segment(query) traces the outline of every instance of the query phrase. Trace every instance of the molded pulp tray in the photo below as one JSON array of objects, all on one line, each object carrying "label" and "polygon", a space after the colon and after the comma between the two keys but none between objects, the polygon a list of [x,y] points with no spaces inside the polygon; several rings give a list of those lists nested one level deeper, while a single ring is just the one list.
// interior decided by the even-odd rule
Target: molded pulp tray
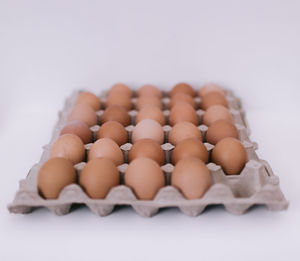
[{"label": "molded pulp tray", "polygon": [[[7,206],[11,213],[28,213],[37,207],[46,207],[57,215],[63,215],[69,212],[73,203],[79,203],[86,204],[96,215],[105,216],[111,213],[116,205],[131,205],[139,215],[150,217],[157,213],[160,208],[171,207],[178,207],[185,215],[196,216],[202,213],[207,205],[223,204],[228,212],[235,214],[242,214],[254,204],[265,204],[269,210],[277,211],[287,209],[288,203],[280,189],[278,177],[274,175],[268,163],[256,155],[257,144],[249,139],[249,129],[245,118],[245,114],[241,106],[240,100],[235,97],[231,91],[226,90],[226,95],[235,124],[239,131],[240,139],[248,152],[248,161],[240,175],[226,176],[219,165],[212,163],[207,164],[213,178],[213,184],[203,197],[199,199],[188,200],[175,188],[170,185],[170,178],[174,167],[170,162],[170,158],[174,145],[165,142],[162,146],[166,156],[166,164],[161,167],[166,177],[166,186],[161,189],[153,200],[138,200],[130,188],[122,184],[124,174],[128,165],[128,152],[132,144],[128,143],[121,146],[126,162],[118,167],[121,178],[121,184],[110,191],[105,199],[92,199],[87,196],[78,184],[73,184],[65,187],[61,192],[58,199],[52,200],[43,199],[38,193],[37,184],[37,175],[42,164],[49,159],[49,154],[51,146],[58,137],[61,130],[67,121],[68,116],[72,109],[79,92],[75,92],[66,100],[64,108],[59,114],[59,119],[53,131],[53,135],[49,144],[45,146],[39,163],[33,166],[25,179],[20,181],[20,186],[12,203]],[[129,135],[129,143],[131,139],[131,133],[134,127],[136,110],[129,111],[132,125],[125,127]],[[169,100],[165,92],[162,101],[166,118],[169,112],[166,108]],[[86,163],[82,162],[75,166],[78,176]],[[205,137],[207,126],[201,124],[199,128]],[[167,125],[164,128],[166,140],[171,127]],[[201,122],[204,111],[198,109],[197,112]],[[90,127],[95,135],[100,126]],[[213,148],[212,144],[204,143],[210,152]],[[100,123],[103,109],[97,112]],[[87,154],[92,144],[88,143],[85,147]],[[200,98],[194,98],[199,108]],[[105,93],[100,96],[102,101],[105,101]],[[135,104],[136,97],[131,100]]]}]

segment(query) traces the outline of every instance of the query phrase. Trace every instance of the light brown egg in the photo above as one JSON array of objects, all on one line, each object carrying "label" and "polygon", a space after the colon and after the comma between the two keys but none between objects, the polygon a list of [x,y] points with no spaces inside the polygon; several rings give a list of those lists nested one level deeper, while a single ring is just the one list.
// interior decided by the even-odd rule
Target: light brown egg
[{"label": "light brown egg", "polygon": [[120,183],[120,178],[118,170],[113,161],[103,158],[95,158],[87,163],[84,167],[80,175],[79,184],[90,198],[98,199],[102,199],[106,197],[109,191]]},{"label": "light brown egg", "polygon": [[143,120],[146,119],[152,119],[156,121],[163,126],[166,122],[165,117],[162,111],[162,110],[155,106],[148,105],[148,106],[143,107],[138,113],[136,117],[136,123],[138,123]]},{"label": "light brown egg", "polygon": [[155,86],[153,85],[147,84],[145,85],[144,85],[139,89],[137,93],[139,97],[142,96],[155,96],[159,99],[163,98],[162,97],[162,92]]},{"label": "light brown egg", "polygon": [[149,158],[155,161],[160,165],[163,165],[165,162],[165,157],[164,152],[160,145],[157,142],[150,139],[141,139],[134,143],[129,152],[129,160],[130,162],[137,158],[144,157]]},{"label": "light brown egg", "polygon": [[98,140],[91,146],[88,156],[89,161],[95,158],[106,158],[112,160],[116,165],[120,165],[124,163],[124,157],[122,152],[118,144],[111,139],[107,138],[102,138]]},{"label": "light brown egg", "polygon": [[226,120],[230,122],[234,121],[233,120],[233,118],[229,110],[225,107],[221,105],[216,105],[212,106],[206,110],[203,116],[203,123],[208,126],[209,126],[215,122],[215,121],[222,120]]},{"label": "light brown egg", "polygon": [[199,119],[195,109],[189,104],[187,103],[178,103],[171,109],[169,117],[169,123],[172,127],[173,126],[178,123],[184,121],[193,123],[194,125],[198,125],[199,123]]},{"label": "light brown egg", "polygon": [[125,184],[132,189],[138,199],[143,200],[151,200],[155,197],[158,192],[165,184],[165,180],[164,175],[160,167],[154,160],[147,158],[137,158],[130,163],[125,173],[124,180],[125,178]]},{"label": "light brown egg", "polygon": [[247,153],[242,143],[238,140],[234,138],[229,137],[223,139],[216,144],[212,152],[212,158],[213,162],[221,166],[226,175],[236,175],[240,174],[240,173],[244,167],[247,161]]},{"label": "light brown egg", "polygon": [[179,161],[176,165],[173,171],[171,178],[171,185],[175,187],[188,199],[194,199],[201,198],[210,187],[212,183],[211,175],[207,167],[203,161],[197,158],[193,157],[188,157],[190,158],[185,158]]},{"label": "light brown egg", "polygon": [[201,98],[201,100],[200,105],[201,109],[206,110],[210,107],[216,105],[221,105],[228,108],[229,107],[228,102],[225,96],[224,95],[217,92],[209,92]]},{"label": "light brown egg", "polygon": [[171,109],[178,103],[181,102],[185,102],[189,104],[195,109],[196,109],[196,102],[195,104],[194,98],[187,94],[183,93],[178,93],[173,96],[172,97],[168,106],[170,110]]},{"label": "light brown egg", "polygon": [[105,138],[109,138],[113,140],[120,146],[128,142],[128,134],[124,126],[118,122],[116,121],[109,121],[100,126],[100,127],[97,133],[97,139]]},{"label": "light brown egg", "polygon": [[221,140],[227,137],[232,137],[237,139],[239,138],[239,134],[237,129],[234,124],[228,121],[224,120],[219,120],[217,121],[216,121],[212,124],[209,127],[206,133],[206,141],[212,144],[216,144],[217,143]]},{"label": "light brown egg", "polygon": [[182,159],[190,157],[194,157],[198,158],[204,162],[204,163],[208,163],[209,154],[204,144],[199,139],[195,139],[191,138],[190,139],[186,139],[179,142],[177,146],[175,148],[172,153],[172,162],[174,165],[179,161]]},{"label": "light brown egg", "polygon": [[145,119],[138,123],[133,130],[132,135],[132,143],[134,143],[142,139],[151,139],[161,144],[164,142],[164,132],[162,127],[158,122],[151,119]]},{"label": "light brown egg", "polygon": [[97,125],[97,115],[93,108],[88,105],[84,104],[78,104],[74,106],[74,107],[68,118],[68,121],[72,121],[77,120],[85,122],[89,127],[96,125]]},{"label": "light brown egg", "polygon": [[113,105],[116,105],[124,107],[126,110],[130,110],[132,109],[132,105],[131,98],[127,96],[115,94],[111,94],[113,95],[109,95],[106,100],[106,108]]},{"label": "light brown egg", "polygon": [[72,164],[69,160],[62,158],[51,158],[43,164],[39,171],[37,181],[39,193],[41,194],[41,196],[47,199],[56,199],[59,195],[63,188],[71,184],[76,183],[76,173],[75,169]]},{"label": "light brown egg", "polygon": [[125,84],[121,83],[118,83],[114,85],[110,88],[108,95],[113,95],[111,94],[115,95],[116,93],[116,95],[132,97],[133,95],[133,93],[131,89]]},{"label": "light brown egg", "polygon": [[54,158],[59,157],[67,159],[76,164],[83,161],[85,157],[85,150],[84,145],[81,139],[77,136],[73,134],[64,134],[57,139],[52,146],[50,152],[50,158]]},{"label": "light brown egg", "polygon": [[208,93],[213,92],[217,92],[225,96],[225,92],[224,91],[219,85],[212,83],[209,83],[205,84],[199,89],[198,94],[201,98],[202,97]]},{"label": "light brown egg", "polygon": [[195,91],[189,84],[185,83],[179,83],[175,85],[169,93],[169,94],[172,98],[175,94],[180,93],[184,93],[189,95],[193,97],[195,96]]},{"label": "light brown egg", "polygon": [[202,135],[199,129],[193,124],[189,122],[179,122],[172,128],[168,135],[168,142],[174,145],[177,145],[180,141],[191,138],[197,139],[201,141],[202,141]]},{"label": "light brown egg", "polygon": [[90,106],[96,111],[100,110],[101,108],[101,102],[99,97],[98,97],[94,94],[90,92],[80,92],[76,101],[76,104],[86,104]]},{"label": "light brown egg", "polygon": [[136,110],[140,110],[147,106],[154,106],[160,108],[158,109],[162,109],[162,104],[160,99],[159,99],[155,96],[142,96],[138,98],[135,105]]},{"label": "light brown egg", "polygon": [[73,134],[78,136],[82,140],[84,144],[91,143],[93,139],[93,135],[92,132],[87,124],[81,121],[75,120],[76,121],[71,121],[67,123],[63,129],[61,130],[60,135],[67,134]]},{"label": "light brown egg", "polygon": [[106,108],[101,118],[101,120],[102,124],[109,121],[116,121],[120,123],[124,126],[126,126],[130,125],[131,121],[130,117],[128,113],[123,107],[117,105],[113,105],[107,108]]}]

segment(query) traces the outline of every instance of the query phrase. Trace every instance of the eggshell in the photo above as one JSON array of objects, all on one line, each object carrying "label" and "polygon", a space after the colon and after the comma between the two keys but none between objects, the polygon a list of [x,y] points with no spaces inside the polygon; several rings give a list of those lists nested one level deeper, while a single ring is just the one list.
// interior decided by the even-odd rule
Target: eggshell
[{"label": "eggshell", "polygon": [[84,144],[91,143],[93,139],[93,136],[92,132],[87,124],[81,121],[75,120],[67,123],[62,130],[61,129],[60,135],[67,134],[73,134],[78,136],[82,140]]},{"label": "eggshell", "polygon": [[246,151],[244,147],[240,141],[234,138],[229,137],[223,139],[216,144],[212,152],[212,158],[213,162],[221,166],[226,175],[235,175],[240,174],[240,173],[244,167],[247,161],[247,155]]},{"label": "eggshell", "polygon": [[198,125],[199,123],[199,119],[195,109],[189,104],[187,103],[177,103],[171,110],[169,116],[169,124],[172,126],[180,122],[184,121],[193,123],[194,125]]},{"label": "eggshell", "polygon": [[134,143],[129,152],[129,160],[130,162],[137,158],[144,157],[149,158],[155,161],[160,165],[163,165],[165,162],[165,157],[164,152],[160,145],[157,142],[150,139],[141,139]]},{"label": "eggshell", "polygon": [[116,94],[117,95],[132,97],[133,93],[131,89],[125,84],[121,83],[118,83],[114,85],[110,88],[108,95]]},{"label": "eggshell", "polygon": [[156,86],[148,84],[145,84],[147,85],[143,85],[140,89],[139,87],[138,93],[137,91],[139,97],[142,96],[155,96],[159,99],[163,98],[162,97],[162,93]]},{"label": "eggshell", "polygon": [[122,152],[117,143],[112,140],[113,139],[106,138],[102,138],[98,140],[91,146],[89,153],[88,158],[89,161],[95,158],[107,158],[113,161],[116,165],[120,165],[124,163],[124,157]]},{"label": "eggshell", "polygon": [[77,136],[73,134],[64,134],[57,139],[52,146],[50,152],[50,158],[60,157],[63,158],[67,159],[73,162],[73,164],[76,164],[83,161],[85,157],[85,150],[84,145],[81,139]]},{"label": "eggshell", "polygon": [[229,110],[225,107],[221,105],[216,105],[209,107],[205,112],[203,116],[203,123],[208,126],[209,126],[215,122],[215,121],[222,120],[226,120],[230,122],[234,121],[233,120],[233,118]]},{"label": "eggshell", "polygon": [[116,105],[112,105],[105,109],[105,110],[101,118],[101,120],[102,124],[109,121],[116,121],[120,123],[124,126],[126,126],[130,125],[130,117],[128,113],[123,107]]},{"label": "eggshell", "polygon": [[132,135],[132,142],[134,143],[141,139],[151,139],[157,141],[161,145],[164,141],[164,132],[162,127],[158,122],[151,119],[145,119],[138,123],[133,130]]},{"label": "eggshell", "polygon": [[195,104],[194,98],[187,94],[183,93],[178,93],[173,96],[172,97],[168,106],[170,110],[171,109],[178,103],[181,102],[185,102],[189,104],[195,109],[196,109],[196,102]]},{"label": "eggshell", "polygon": [[193,124],[189,122],[179,122],[172,128],[168,135],[168,142],[172,143],[173,145],[177,145],[180,141],[191,138],[197,139],[201,141],[202,141],[202,135],[199,129]]},{"label": "eggshell", "polygon": [[119,146],[120,146],[128,142],[128,134],[124,126],[120,123],[116,121],[109,121],[105,123],[99,128],[99,129],[97,133],[97,139],[105,138],[109,138],[116,142]]},{"label": "eggshell", "polygon": [[70,161],[66,159],[62,158],[51,158],[43,164],[39,171],[37,181],[38,189],[41,196],[47,199],[56,199],[59,195],[63,188],[67,186],[76,182],[76,173],[75,169]]},{"label": "eggshell", "polygon": [[198,158],[204,162],[204,163],[208,163],[209,154],[204,144],[198,139],[191,138],[189,139],[185,139],[178,143],[178,144],[172,152],[172,162],[174,165],[182,159],[190,157],[194,157]]},{"label": "eggshell", "polygon": [[90,198],[98,199],[102,199],[106,197],[111,188],[112,188],[120,184],[120,178],[118,170],[113,161],[103,158],[95,158],[86,164],[81,172],[80,176],[79,183],[83,189]]},{"label": "eggshell", "polygon": [[149,105],[144,107],[138,112],[138,113],[136,117],[136,123],[138,123],[143,120],[146,119],[152,119],[158,122],[159,124],[164,125],[165,125],[166,122],[165,117],[162,111],[158,107]]},{"label": "eggshell", "polygon": [[158,192],[165,184],[165,179],[162,171],[160,167],[154,160],[147,158],[137,158],[130,163],[125,173],[124,180],[125,178],[125,184],[133,190],[138,199],[143,200],[151,200],[155,197]]},{"label": "eggshell", "polygon": [[198,94],[201,98],[202,97],[208,93],[213,92],[217,92],[225,96],[225,92],[224,91],[219,85],[212,83],[209,83],[205,84],[199,89]]},{"label": "eggshell", "polygon": [[68,118],[68,121],[72,121],[77,120],[85,122],[89,127],[96,125],[97,125],[97,115],[93,108],[90,106],[86,104],[78,104],[74,106],[74,107]]},{"label": "eggshell", "polygon": [[90,106],[96,111],[100,110],[101,108],[101,102],[99,97],[98,97],[94,94],[90,92],[81,92],[78,96],[77,101],[76,99],[76,104],[86,104]]},{"label": "eggshell", "polygon": [[124,107],[126,110],[130,110],[132,109],[132,105],[131,98],[127,96],[115,94],[112,94],[108,96],[106,102],[106,107],[108,107],[112,105],[116,105]]},{"label": "eggshell", "polygon": [[170,94],[171,97],[178,93],[184,93],[189,95],[193,97],[195,96],[195,91],[189,84],[185,83],[179,83],[175,85],[172,89],[169,94]]},{"label": "eggshell", "polygon": [[210,187],[212,182],[211,175],[207,167],[203,161],[197,158],[193,157],[188,157],[190,158],[185,158],[181,160],[176,164],[171,177],[171,182],[172,186],[176,187],[187,199],[194,199],[201,198]]},{"label": "eggshell", "polygon": [[154,96],[142,96],[138,98],[136,102],[135,107],[138,110],[140,110],[147,106],[154,106],[160,108],[158,109],[162,109],[162,105],[161,100]]},{"label": "eggshell", "polygon": [[237,139],[239,138],[239,134],[237,129],[234,124],[228,121],[224,120],[220,120],[216,121],[210,125],[206,133],[206,141],[212,144],[216,144],[217,143],[224,138],[228,137],[232,137]]},{"label": "eggshell", "polygon": [[225,96],[224,95],[217,92],[209,92],[201,98],[201,100],[200,105],[201,109],[206,110],[210,107],[216,105],[223,105],[223,106],[228,108],[228,102]]}]

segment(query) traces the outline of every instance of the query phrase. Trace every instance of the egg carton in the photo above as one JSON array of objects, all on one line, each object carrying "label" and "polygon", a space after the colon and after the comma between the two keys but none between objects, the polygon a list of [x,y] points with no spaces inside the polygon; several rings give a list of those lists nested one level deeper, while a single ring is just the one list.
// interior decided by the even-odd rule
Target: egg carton
[{"label": "egg carton", "polygon": [[[72,204],[84,204],[90,208],[92,212],[99,216],[105,216],[111,213],[116,205],[130,205],[141,216],[150,217],[156,214],[160,208],[177,207],[185,214],[189,216],[197,216],[203,212],[206,206],[222,204],[228,212],[235,214],[243,214],[253,205],[262,204],[267,206],[269,210],[277,211],[287,209],[289,205],[279,187],[279,178],[275,175],[267,162],[259,158],[256,152],[258,145],[249,139],[250,132],[240,100],[230,91],[226,89],[226,96],[229,103],[229,108],[233,117],[234,123],[238,130],[240,139],[247,152],[248,160],[240,175],[225,175],[221,167],[213,163],[208,163],[207,166],[212,176],[212,185],[202,198],[189,200],[185,198],[176,188],[170,185],[171,178],[174,167],[171,162],[172,151],[175,147],[167,141],[168,134],[172,127],[168,125],[163,126],[165,137],[165,143],[161,145],[165,155],[166,162],[161,168],[165,176],[166,186],[160,189],[153,200],[138,200],[130,188],[124,185],[124,175],[128,166],[128,154],[131,147],[131,134],[134,129],[136,110],[130,111],[131,125],[126,127],[130,141],[120,147],[124,155],[125,163],[118,166],[121,184],[111,189],[105,199],[90,199],[78,184],[71,184],[64,188],[57,199],[51,200],[42,198],[38,192],[37,185],[37,177],[40,169],[44,162],[48,160],[52,145],[56,140],[65,124],[80,91],[76,91],[66,100],[64,108],[59,114],[59,119],[53,131],[51,141],[44,147],[40,161],[32,167],[25,179],[20,181],[20,186],[12,203],[7,206],[11,213],[29,213],[37,207],[45,207],[57,215],[64,215],[70,212]],[[162,100],[164,114],[167,120],[169,114],[168,107],[169,99],[166,92]],[[197,113],[201,123],[204,112],[199,107],[201,99],[196,97]],[[82,162],[74,166],[78,177],[86,163]],[[204,138],[208,127],[202,124],[198,126]],[[95,142],[99,124],[90,128],[93,132]],[[204,143],[210,154],[214,146],[208,143]],[[92,144],[85,144],[86,158]],[[100,123],[103,110],[96,112]],[[104,102],[104,109],[106,93],[101,93],[101,98]],[[133,98],[132,102],[134,107],[137,98]]]}]

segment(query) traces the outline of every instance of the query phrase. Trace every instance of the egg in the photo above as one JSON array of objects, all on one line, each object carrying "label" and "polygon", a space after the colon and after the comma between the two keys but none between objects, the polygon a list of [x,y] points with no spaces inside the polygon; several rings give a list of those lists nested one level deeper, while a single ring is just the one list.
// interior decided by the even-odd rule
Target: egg
[{"label": "egg", "polygon": [[204,162],[204,163],[208,163],[209,154],[204,144],[198,139],[191,138],[189,139],[185,139],[178,143],[174,150],[172,152],[172,162],[174,165],[182,159],[190,157],[194,157],[198,158]]},{"label": "egg", "polygon": [[102,124],[109,121],[116,121],[120,123],[124,126],[126,126],[130,125],[131,121],[130,117],[128,113],[123,107],[116,105],[112,105],[105,109],[105,110],[101,118],[101,120]]},{"label": "egg", "polygon": [[116,142],[119,146],[120,146],[128,142],[128,134],[124,126],[118,122],[116,121],[108,121],[101,126],[97,132],[97,139],[105,138],[109,138]]},{"label": "egg", "polygon": [[111,160],[103,158],[95,158],[86,164],[81,172],[79,182],[80,185],[89,197],[95,199],[102,199],[106,197],[109,191],[120,183],[120,178],[118,170],[114,163]]},{"label": "egg", "polygon": [[187,103],[177,103],[171,110],[169,116],[169,124],[172,126],[176,124],[177,123],[184,121],[193,123],[194,125],[198,125],[199,123],[199,119],[195,109],[189,104]]},{"label": "egg", "polygon": [[81,139],[77,136],[73,134],[64,134],[58,138],[53,144],[50,151],[50,158],[60,157],[63,158],[70,160],[74,164],[76,164],[83,161],[85,157],[85,148],[83,143]]},{"label": "egg", "polygon": [[154,96],[158,98],[159,99],[163,98],[162,97],[162,93],[156,86],[148,84],[145,84],[147,85],[143,85],[141,88],[140,87],[137,93],[139,97],[142,96]]},{"label": "egg", "polygon": [[229,107],[228,102],[225,96],[224,95],[217,92],[210,92],[208,93],[202,97],[200,104],[201,109],[206,110],[210,107],[216,105],[221,105],[228,108]]},{"label": "egg", "polygon": [[129,152],[129,160],[130,162],[137,158],[144,157],[149,158],[155,161],[160,165],[163,165],[165,162],[165,157],[164,152],[160,145],[157,142],[150,139],[141,139],[134,143]]},{"label": "egg", "polygon": [[138,112],[138,113],[136,117],[136,123],[138,123],[143,120],[146,119],[151,119],[156,121],[160,124],[164,126],[166,122],[165,117],[162,111],[158,107],[149,105],[144,107]]},{"label": "egg", "polygon": [[171,177],[171,185],[178,189],[184,196],[185,198],[190,199],[194,199],[201,198],[210,187],[212,183],[212,179],[209,170],[203,161],[198,158],[193,157],[189,157],[181,160],[176,164]]},{"label": "egg", "polygon": [[232,137],[237,139],[239,138],[239,134],[237,129],[234,124],[228,121],[224,120],[219,120],[217,121],[216,121],[209,126],[207,131],[206,134],[206,141],[212,144],[216,144],[217,143],[224,138],[228,137]]},{"label": "egg", "polygon": [[112,105],[117,105],[123,107],[127,110],[131,110],[132,108],[132,104],[131,99],[130,97],[116,94],[111,94],[113,95],[109,95],[106,100],[106,107],[108,107]]},{"label": "egg", "polygon": [[85,122],[89,127],[96,125],[97,125],[97,115],[93,108],[91,106],[84,104],[79,104],[75,105],[68,118],[68,121],[72,121],[77,120]]},{"label": "egg", "polygon": [[208,126],[209,126],[215,122],[215,121],[222,120],[226,120],[230,122],[234,121],[233,120],[233,118],[229,110],[225,107],[221,105],[216,105],[209,107],[205,112],[203,116],[203,123]]},{"label": "egg", "polygon": [[189,122],[180,122],[173,126],[172,128],[168,135],[168,142],[174,145],[176,145],[181,141],[190,138],[198,139],[198,140],[202,141],[202,135],[199,129],[193,124]]},{"label": "egg", "polygon": [[151,119],[145,119],[138,123],[133,130],[132,135],[132,143],[134,143],[141,139],[150,139],[154,140],[160,144],[164,143],[164,132],[162,127],[158,122]]},{"label": "egg", "polygon": [[190,95],[183,93],[178,93],[173,96],[172,97],[168,106],[170,110],[171,109],[178,103],[181,102],[185,102],[189,104],[195,109],[196,109],[196,104],[194,100]]},{"label": "egg", "polygon": [[121,83],[116,83],[118,84],[113,85],[110,89],[108,93],[108,95],[116,94],[117,95],[131,97],[133,96],[133,93],[131,89],[125,84]]},{"label": "egg", "polygon": [[112,160],[115,164],[116,165],[120,165],[124,163],[124,156],[118,144],[111,139],[107,138],[102,138],[98,140],[91,146],[88,156],[89,161],[95,158],[106,158]]},{"label": "egg", "polygon": [[238,140],[234,138],[230,137],[221,140],[217,143],[213,149],[212,154],[212,161],[217,164],[221,166],[226,175],[235,175],[240,174],[240,173],[244,167],[247,161],[247,153],[242,143]]},{"label": "egg", "polygon": [[72,134],[76,135],[81,139],[84,144],[91,143],[93,139],[93,134],[88,125],[81,121],[75,120],[67,123],[62,130],[61,129],[60,135],[67,134]]},{"label": "egg", "polygon": [[172,98],[175,94],[180,93],[184,93],[189,95],[193,97],[195,96],[195,91],[189,84],[185,83],[179,83],[175,85],[170,92],[169,94]]},{"label": "egg", "polygon": [[136,110],[140,110],[147,106],[151,106],[158,107],[160,109],[162,109],[162,105],[161,100],[154,96],[142,96],[138,98],[135,105]]},{"label": "egg", "polygon": [[165,180],[164,175],[160,167],[154,160],[147,158],[137,158],[130,163],[125,173],[124,180],[125,178],[125,185],[131,188],[138,199],[143,200],[151,200],[155,197],[158,192],[165,184]]},{"label": "egg", "polygon": [[80,92],[76,101],[76,104],[86,104],[90,106],[96,111],[100,110],[101,108],[101,102],[99,97],[98,97],[94,94],[90,92]]},{"label": "egg", "polygon": [[217,92],[225,96],[225,92],[224,91],[219,85],[212,83],[209,83],[205,84],[199,89],[198,94],[201,98],[202,97],[208,93],[213,92]]},{"label": "egg", "polygon": [[66,159],[62,158],[51,158],[43,164],[39,171],[37,179],[37,183],[39,192],[41,196],[47,199],[56,199],[59,195],[63,188],[67,186],[76,182],[76,173],[75,169],[70,161]]}]

